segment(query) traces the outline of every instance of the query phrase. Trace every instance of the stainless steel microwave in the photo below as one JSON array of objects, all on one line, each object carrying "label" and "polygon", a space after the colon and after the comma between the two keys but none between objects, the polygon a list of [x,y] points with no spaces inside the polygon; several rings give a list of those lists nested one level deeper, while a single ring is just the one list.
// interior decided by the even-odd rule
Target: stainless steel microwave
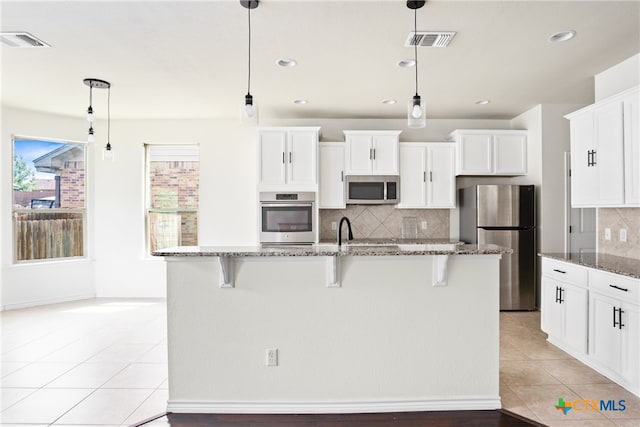
[{"label": "stainless steel microwave", "polygon": [[345,181],[347,199],[346,204],[397,204],[399,201],[399,176],[387,176],[347,175]]}]

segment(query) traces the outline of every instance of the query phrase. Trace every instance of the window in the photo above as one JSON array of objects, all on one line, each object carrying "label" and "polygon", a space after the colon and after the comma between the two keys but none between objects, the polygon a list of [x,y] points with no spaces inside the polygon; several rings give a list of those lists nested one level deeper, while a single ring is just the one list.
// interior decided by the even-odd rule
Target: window
[{"label": "window", "polygon": [[198,244],[198,234],[199,174],[199,150],[197,145],[146,145],[146,215],[147,247],[149,252],[160,249],[176,246],[194,246]]},{"label": "window", "polygon": [[86,191],[86,155],[85,144],[59,141],[13,137],[13,196],[14,258],[16,262],[78,257],[85,257]]}]

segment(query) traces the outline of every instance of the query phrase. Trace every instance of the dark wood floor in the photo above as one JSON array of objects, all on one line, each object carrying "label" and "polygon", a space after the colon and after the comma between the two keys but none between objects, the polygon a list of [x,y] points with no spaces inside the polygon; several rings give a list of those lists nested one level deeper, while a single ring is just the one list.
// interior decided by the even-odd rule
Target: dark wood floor
[{"label": "dark wood floor", "polygon": [[168,426],[175,427],[319,427],[344,427],[348,426],[369,427],[391,426],[396,427],[420,427],[424,426],[435,427],[484,426],[488,427],[543,426],[505,410],[489,411],[448,411],[426,412],[360,414],[319,414],[285,415],[222,414],[168,414],[140,423],[135,426],[154,427]]}]

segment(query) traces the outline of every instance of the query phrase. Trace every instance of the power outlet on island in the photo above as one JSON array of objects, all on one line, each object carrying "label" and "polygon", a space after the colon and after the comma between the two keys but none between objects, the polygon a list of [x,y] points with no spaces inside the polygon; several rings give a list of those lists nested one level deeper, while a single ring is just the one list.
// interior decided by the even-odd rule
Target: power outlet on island
[{"label": "power outlet on island", "polygon": [[421,229],[423,230],[427,230],[427,225],[428,227],[427,221],[422,221],[421,224]]},{"label": "power outlet on island", "polygon": [[337,231],[337,222],[333,221],[332,223],[331,221],[331,230],[335,231],[336,229]]},{"label": "power outlet on island", "polygon": [[609,228],[605,228],[604,231],[604,236],[605,240],[611,240],[611,229]]},{"label": "power outlet on island", "polygon": [[266,352],[266,361],[265,359],[266,366],[272,366],[274,367],[278,365],[278,349],[267,349]]},{"label": "power outlet on island", "polygon": [[622,242],[626,242],[627,240],[627,230],[625,229],[620,229],[619,232],[619,241]]}]

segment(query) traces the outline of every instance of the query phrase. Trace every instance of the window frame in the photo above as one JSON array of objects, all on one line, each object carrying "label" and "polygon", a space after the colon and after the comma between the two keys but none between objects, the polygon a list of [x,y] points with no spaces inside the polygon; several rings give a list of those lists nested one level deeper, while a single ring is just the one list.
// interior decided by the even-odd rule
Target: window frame
[{"label": "window frame", "polygon": [[[153,147],[176,148],[181,147],[195,149],[197,150],[198,162],[200,168],[200,145],[197,143],[144,143],[143,147],[144,169],[143,167],[144,197],[143,215],[144,229],[144,242],[143,246],[144,250],[143,257],[147,259],[158,259],[152,256],[151,252],[151,238],[150,221],[149,217],[151,213],[171,213],[176,214],[182,212],[196,214],[196,219],[199,223],[199,205],[197,209],[181,208],[151,208],[151,177],[150,172],[151,162],[150,149]],[[199,237],[199,225],[198,226],[197,232]],[[200,185],[198,185],[198,194],[200,190]],[[198,206],[200,200],[198,195]],[[176,160],[167,160],[170,161],[178,161]]]},{"label": "window frame", "polygon": [[[68,139],[32,136],[13,134],[11,136],[11,193],[10,213],[11,223],[11,238],[12,266],[18,266],[35,264],[69,262],[89,260],[89,241],[90,237],[88,220],[89,202],[90,198],[89,157],[89,153],[90,144],[87,142]],[[85,171],[84,186],[84,208],[48,208],[44,209],[22,208],[14,208],[14,201],[13,178],[14,170],[15,142],[20,140],[29,141],[41,141],[77,145],[83,147],[83,158]],[[77,213],[81,214],[83,227],[82,248],[83,255],[63,257],[30,259],[26,260],[18,260],[17,230],[15,218],[15,214],[24,213],[38,213]]]}]

